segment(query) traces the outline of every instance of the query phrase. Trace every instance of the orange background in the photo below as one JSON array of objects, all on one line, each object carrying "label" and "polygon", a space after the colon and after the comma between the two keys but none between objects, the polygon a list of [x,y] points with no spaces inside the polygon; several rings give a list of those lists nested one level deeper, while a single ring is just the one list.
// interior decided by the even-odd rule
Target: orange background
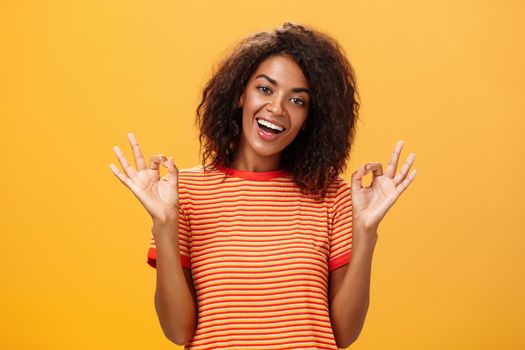
[{"label": "orange background", "polygon": [[157,153],[172,155],[180,169],[199,164],[197,131],[192,123],[202,87],[213,66],[240,37],[255,31],[271,29],[287,20],[311,24],[339,39],[356,70],[362,105],[358,131],[345,179],[363,162],[382,161],[385,168],[397,139],[405,140],[403,162],[411,151],[416,154],[417,177],[382,221],[373,264],[370,307],[363,331],[352,349],[514,349],[525,348],[523,228],[523,162],[525,54],[525,4],[520,1],[273,1],[6,1],[0,2],[0,144],[2,153],[0,225],[3,252],[1,300],[2,306],[0,349],[176,349],[163,335],[154,308],[155,271],[145,263],[152,221],[133,194],[110,172],[109,163],[119,164],[111,149],[117,143],[131,160],[126,134],[134,131],[147,157]]}]

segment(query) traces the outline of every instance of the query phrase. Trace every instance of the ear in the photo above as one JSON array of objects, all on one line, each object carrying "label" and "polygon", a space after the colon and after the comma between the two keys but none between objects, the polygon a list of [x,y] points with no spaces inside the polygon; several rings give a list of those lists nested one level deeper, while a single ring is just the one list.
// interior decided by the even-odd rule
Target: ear
[{"label": "ear", "polygon": [[237,104],[238,107],[243,107],[244,101],[244,92],[239,98],[239,100]]}]

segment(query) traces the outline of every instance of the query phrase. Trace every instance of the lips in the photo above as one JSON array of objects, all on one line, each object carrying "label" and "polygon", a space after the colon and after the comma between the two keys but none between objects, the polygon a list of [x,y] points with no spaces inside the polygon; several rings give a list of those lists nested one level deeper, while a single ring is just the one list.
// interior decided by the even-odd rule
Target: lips
[{"label": "lips", "polygon": [[271,133],[274,133],[278,134],[286,130],[286,128],[278,123],[267,118],[260,117],[256,117],[255,120],[259,127],[264,130]]},{"label": "lips", "polygon": [[282,134],[285,129],[281,126],[277,124],[273,123],[271,123],[275,125],[282,128],[283,130],[279,132],[277,132],[274,130],[270,131],[271,129],[260,124],[259,124],[258,120],[264,120],[265,122],[269,122],[268,119],[256,117],[256,123],[257,133],[260,138],[265,141],[272,141],[276,139]]}]

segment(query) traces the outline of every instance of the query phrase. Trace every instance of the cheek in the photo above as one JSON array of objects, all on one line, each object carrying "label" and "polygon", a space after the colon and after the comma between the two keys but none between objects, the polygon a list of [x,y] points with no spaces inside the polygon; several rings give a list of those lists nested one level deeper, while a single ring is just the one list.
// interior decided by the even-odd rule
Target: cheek
[{"label": "cheek", "polygon": [[290,143],[295,139],[300,132],[302,125],[301,123],[296,123],[289,132],[286,138],[285,139],[285,143],[289,144]]},{"label": "cheek", "polygon": [[249,108],[253,108],[265,103],[265,96],[261,94],[251,93],[252,94],[248,94],[247,97],[245,107]]},{"label": "cheek", "polygon": [[299,111],[293,121],[293,126],[294,130],[298,132],[301,128],[305,125],[308,114],[308,110],[304,111]]},{"label": "cheek", "polygon": [[245,132],[246,131],[250,128],[252,122],[251,119],[248,114],[246,110],[243,111],[242,124],[242,128]]}]

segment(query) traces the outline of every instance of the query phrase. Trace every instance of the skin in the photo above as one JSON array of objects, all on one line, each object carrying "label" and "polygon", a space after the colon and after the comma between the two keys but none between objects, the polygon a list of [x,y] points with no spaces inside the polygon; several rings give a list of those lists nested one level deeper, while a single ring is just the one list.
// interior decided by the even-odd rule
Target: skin
[{"label": "skin", "polygon": [[[249,171],[271,171],[280,169],[280,159],[282,152],[294,139],[303,125],[308,115],[310,99],[308,90],[309,84],[301,69],[292,58],[286,55],[271,56],[263,61],[251,76],[243,93],[240,98],[239,106],[243,108],[242,121],[242,133],[238,152],[233,165],[234,169]],[[255,117],[262,117],[286,129],[278,135],[277,139],[270,141],[266,141],[259,136],[259,129]]]},{"label": "skin", "polygon": [[[357,339],[362,329],[368,309],[372,258],[378,236],[378,227],[388,211],[416,177],[416,169],[409,172],[415,160],[415,154],[411,152],[399,171],[396,170],[404,143],[401,139],[396,145],[384,173],[381,162],[364,163],[352,175],[351,185],[352,207],[352,255],[350,263],[331,272],[329,278],[329,297],[330,317],[336,342],[339,348],[346,348]],[[310,100],[309,94],[304,91],[293,91],[298,88],[308,89],[309,85],[300,68],[290,57],[281,55],[268,58],[262,62],[250,79],[238,103],[243,109],[243,129],[239,150],[232,168],[248,171],[271,171],[280,169],[279,163],[282,152],[296,137],[307,118]],[[148,168],[134,135],[130,133],[129,138],[137,169],[131,167],[117,145],[114,150],[123,168],[124,173],[111,163],[110,168],[123,184],[127,186],[142,203],[157,225],[161,226],[176,221],[178,198],[177,169],[172,159],[161,154],[152,156]],[[257,132],[256,116],[262,116],[286,129],[275,141],[263,141]],[[374,175],[370,187],[362,187],[362,179],[369,171]],[[161,179],[159,169],[161,165],[168,169],[168,174]],[[191,276],[188,270],[186,276],[187,284],[191,285]],[[179,339],[190,339],[191,331]],[[187,295],[184,304],[190,303],[191,298]],[[274,83],[259,75],[266,75]]]},{"label": "skin", "polygon": [[[352,174],[351,189],[353,215],[352,220],[353,233],[352,238],[352,257],[350,263],[343,266],[333,271],[330,276],[330,315],[336,341],[339,348],[345,348],[356,341],[363,327],[368,309],[372,258],[378,236],[378,228],[381,221],[389,210],[414,179],[416,175],[416,170],[409,171],[415,159],[415,154],[411,152],[400,170],[396,173],[397,168],[404,141],[400,140],[395,147],[385,172],[380,162],[370,162],[363,165]],[[371,186],[362,187],[362,178],[371,171],[373,175]]]},{"label": "skin", "polygon": [[[155,239],[157,251],[157,274],[155,296],[155,306],[162,329],[167,339],[179,345],[185,344],[192,338],[196,328],[198,314],[197,301],[190,269],[182,268],[180,257],[178,237],[178,171],[171,157],[167,157],[161,154],[151,156],[148,166],[135,136],[129,132],[128,137],[135,162],[136,169],[130,164],[118,146],[114,146],[114,151],[124,171],[119,170],[113,163],[108,166],[116,176],[136,197],[151,216],[153,223],[152,232]],[[168,174],[160,178],[160,166],[167,168]]]}]

